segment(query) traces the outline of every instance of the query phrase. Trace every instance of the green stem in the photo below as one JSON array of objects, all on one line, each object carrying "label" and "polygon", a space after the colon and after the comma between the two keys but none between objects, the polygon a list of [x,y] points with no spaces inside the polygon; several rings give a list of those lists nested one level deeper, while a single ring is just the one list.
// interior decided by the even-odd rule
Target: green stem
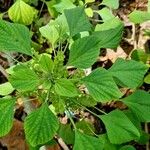
[{"label": "green stem", "polygon": [[98,115],[87,108],[81,104],[73,100],[72,99],[73,102],[82,107],[89,112],[95,116],[99,118],[100,118],[99,115]]},{"label": "green stem", "polygon": [[66,108],[67,113],[68,111],[69,116],[68,116],[75,130],[76,128],[76,126],[71,116],[70,111]]},{"label": "green stem", "polygon": [[94,106],[93,108],[100,112],[101,113],[106,115],[107,113],[101,110]]}]

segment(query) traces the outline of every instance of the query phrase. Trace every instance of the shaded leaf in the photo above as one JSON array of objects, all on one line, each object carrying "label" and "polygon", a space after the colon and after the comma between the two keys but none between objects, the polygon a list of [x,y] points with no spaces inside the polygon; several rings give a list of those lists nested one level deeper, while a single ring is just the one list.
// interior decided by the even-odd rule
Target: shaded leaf
[{"label": "shaded leaf", "polygon": [[61,124],[58,132],[58,135],[63,139],[66,144],[74,144],[74,135],[75,137],[74,133],[73,129],[72,129],[70,124],[65,124],[67,125]]},{"label": "shaded leaf", "polygon": [[81,131],[76,130],[75,133],[75,143],[73,149],[74,150],[103,150],[103,143],[101,143],[99,139],[95,137],[91,136],[85,134],[80,132]]},{"label": "shaded leaf", "polygon": [[126,104],[131,110],[139,119],[139,120],[144,122],[147,121],[145,122],[150,122],[150,94],[144,91],[140,90],[139,90],[135,92],[131,95],[123,99],[122,98],[122,102]]},{"label": "shaded leaf", "polygon": [[129,145],[126,145],[122,147],[118,150],[136,150],[133,146]]},{"label": "shaded leaf", "polygon": [[115,110],[106,115],[101,115],[100,117],[104,123],[106,128],[108,137],[111,143],[116,144],[120,144],[128,142],[132,140],[138,139],[140,137],[140,133],[139,132],[135,126],[133,124],[123,112],[119,110]]}]

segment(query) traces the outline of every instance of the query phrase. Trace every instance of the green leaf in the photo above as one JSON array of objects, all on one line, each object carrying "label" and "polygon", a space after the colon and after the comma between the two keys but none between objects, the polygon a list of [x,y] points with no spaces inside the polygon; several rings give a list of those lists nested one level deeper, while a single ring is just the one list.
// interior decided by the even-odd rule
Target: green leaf
[{"label": "green leaf", "polygon": [[150,108],[150,94],[144,91],[139,90],[135,92],[131,95],[123,99],[122,98],[122,102],[126,104],[133,113],[138,117],[140,121],[144,122],[147,121],[145,122],[150,122],[150,110],[149,112]]},{"label": "green leaf", "polygon": [[54,7],[55,4],[57,4],[56,0],[50,0],[52,1],[47,1],[45,2],[47,6],[48,10],[48,12],[49,12],[51,17],[54,18],[56,18],[58,15],[58,13]]},{"label": "green leaf", "polygon": [[35,89],[39,84],[39,79],[38,77],[33,70],[32,70],[28,67],[23,65],[19,65],[21,66],[14,68],[14,72],[13,73],[9,78],[10,83],[11,83],[14,88],[20,91],[31,91]]},{"label": "green leaf", "polygon": [[15,100],[13,99],[6,99],[2,98],[4,99],[0,99],[0,117],[1,115],[0,120],[0,137],[5,136],[11,129],[13,125],[14,113]]},{"label": "green leaf", "polygon": [[63,12],[63,14],[57,17],[53,23],[53,24],[56,28],[59,34],[59,40],[60,38],[63,42],[66,38],[67,37],[68,37],[69,28],[67,22],[66,18],[64,14]]},{"label": "green leaf", "polygon": [[103,143],[101,143],[99,139],[95,137],[84,134],[77,130],[75,132],[75,143],[73,149],[74,150],[103,150],[103,145],[104,147]]},{"label": "green leaf", "polygon": [[98,41],[95,37],[91,36],[87,36],[87,37],[82,38],[75,41],[72,45],[70,50],[69,59],[68,65],[70,65],[74,66],[78,68],[83,68],[85,69],[91,66],[96,60],[99,54],[100,49],[99,51]]},{"label": "green leaf", "polygon": [[56,11],[61,13],[66,9],[70,9],[76,7],[73,3],[72,0],[59,0],[61,1],[53,6],[56,10]]},{"label": "green leaf", "polygon": [[85,0],[86,5],[88,3],[96,2],[94,1],[96,0]]},{"label": "green leaf", "polygon": [[52,139],[59,127],[59,124],[57,119],[55,115],[51,112],[46,103],[44,103],[41,107],[34,111],[26,117],[24,125],[25,133],[27,141],[34,147],[41,144],[44,144]]},{"label": "green leaf", "polygon": [[53,71],[54,65],[54,64],[51,58],[51,55],[44,53],[42,54],[41,54],[39,62],[39,65],[44,72],[51,73]]},{"label": "green leaf", "polygon": [[28,55],[32,55],[31,47],[30,44],[31,44],[30,35],[28,28],[25,27],[25,26],[17,24],[7,22],[7,21],[0,20],[0,51],[5,52],[18,52],[23,53]]},{"label": "green leaf", "polygon": [[56,43],[59,38],[59,34],[55,26],[55,24],[54,26],[52,20],[51,22],[44,26],[39,29],[39,30],[43,37],[47,38],[52,45],[53,47],[53,49]]},{"label": "green leaf", "polygon": [[93,17],[94,13],[92,9],[92,8],[89,7],[85,9],[85,12],[88,17]]},{"label": "green leaf", "polygon": [[96,11],[101,17],[104,22],[109,20],[110,19],[114,18],[115,17],[112,13],[110,9],[106,7],[103,8],[103,9]]},{"label": "green leaf", "polygon": [[79,103],[84,106],[89,107],[95,106],[97,103],[92,97],[86,94],[87,95],[83,95],[77,98],[79,99],[75,100],[79,102],[77,103]]},{"label": "green leaf", "polygon": [[34,17],[36,13],[36,10],[32,7],[24,2],[25,1],[19,0],[18,0],[9,8],[8,13],[9,17],[13,22],[20,23],[26,25],[30,25],[33,21]]},{"label": "green leaf", "polygon": [[69,26],[70,36],[73,36],[83,31],[91,31],[91,25],[86,15],[83,7],[76,7],[76,8],[65,10],[64,13],[66,17],[68,25]]},{"label": "green leaf", "polygon": [[95,28],[95,31],[106,31],[112,29],[117,31],[118,29],[116,28],[122,28],[123,30],[123,24],[121,20],[117,18],[112,18],[108,20],[101,24],[97,24]]},{"label": "green leaf", "polygon": [[58,134],[64,141],[66,144],[74,144],[74,134],[73,129],[72,129],[70,124],[65,124],[67,125],[61,124],[59,129]]},{"label": "green leaf", "polygon": [[108,137],[111,143],[116,144],[120,144],[128,142],[132,140],[135,140],[139,138],[140,137],[140,133],[139,132],[135,126],[133,124],[123,112],[119,110],[115,110],[106,115],[101,115],[100,117],[105,125],[107,132]]},{"label": "green leaf", "polygon": [[126,145],[122,147],[118,150],[136,150],[133,146],[129,145]]},{"label": "green leaf", "polygon": [[99,136],[99,140],[104,143],[104,150],[118,150],[119,148],[119,146],[111,143],[110,142],[107,136],[107,134],[100,134]]},{"label": "green leaf", "polygon": [[144,76],[148,69],[148,67],[144,64],[143,63],[132,60],[125,60],[118,58],[120,59],[117,59],[115,63],[113,65],[109,70],[109,71],[116,80],[119,85],[131,88],[135,88],[139,86],[143,80]]},{"label": "green leaf", "polygon": [[101,102],[107,102],[111,100],[120,98],[122,95],[114,81],[111,75],[108,71],[102,68],[97,68],[99,69],[94,70],[91,74],[86,77],[82,79],[83,82],[87,88],[90,94],[96,101]]},{"label": "green leaf", "polygon": [[78,96],[78,92],[75,86],[70,80],[66,79],[61,79],[57,80],[54,87],[55,87],[55,89],[56,93],[62,96],[71,97],[73,97]]},{"label": "green leaf", "polygon": [[131,59],[138,61],[140,61],[144,63],[146,63],[148,59],[148,54],[145,53],[144,50],[138,49],[136,50],[134,50],[131,55]]},{"label": "green leaf", "polygon": [[0,95],[4,96],[7,95],[11,94],[14,90],[14,89],[10,83],[9,82],[5,82],[7,83],[0,84]]},{"label": "green leaf", "polygon": [[94,125],[90,122],[85,120],[82,120],[80,121],[75,124],[77,129],[81,131],[84,131],[82,132],[88,135],[95,135],[93,134],[95,131]]},{"label": "green leaf", "polygon": [[95,36],[99,41],[99,47],[102,48],[115,48],[120,44],[118,43],[122,40],[121,39],[123,32],[123,23],[119,20],[115,18],[112,19],[107,21],[101,25],[100,25],[99,29],[97,26],[96,31],[97,32],[93,32],[93,36]]},{"label": "green leaf", "polygon": [[150,84],[150,74],[148,74],[144,79],[144,81],[145,83]]},{"label": "green leaf", "polygon": [[101,4],[104,5],[105,5],[113,9],[117,9],[119,6],[119,0],[103,0]]},{"label": "green leaf", "polygon": [[137,24],[142,23],[146,21],[150,20],[150,13],[145,11],[135,10],[133,12],[129,14],[129,20],[134,23]]}]

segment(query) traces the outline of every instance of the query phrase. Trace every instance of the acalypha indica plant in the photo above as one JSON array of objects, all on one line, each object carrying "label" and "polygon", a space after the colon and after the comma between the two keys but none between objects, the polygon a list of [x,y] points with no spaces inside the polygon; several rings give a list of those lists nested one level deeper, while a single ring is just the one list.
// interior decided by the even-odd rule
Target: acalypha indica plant
[{"label": "acalypha indica plant", "polygon": [[[118,58],[112,66],[107,69],[103,67],[99,67],[95,69],[91,69],[93,64],[96,62],[102,50],[107,48],[114,49],[118,46],[123,34],[124,27],[123,22],[113,15],[107,21],[92,23],[91,18],[92,8],[87,8],[89,1],[81,2],[77,2],[70,0],[62,0],[59,5],[55,3],[55,7],[50,7],[53,4],[46,2],[50,12],[53,13],[53,19],[47,24],[38,28],[37,33],[40,38],[38,39],[40,44],[36,44],[32,37],[34,33],[32,30],[34,17],[39,12],[28,4],[21,0],[17,0],[8,10],[8,14],[9,18],[12,22],[0,19],[0,51],[4,53],[14,61],[14,65],[6,69],[8,76],[8,82],[4,83],[0,85],[3,92],[1,90],[0,107],[0,138],[9,133],[13,125],[14,115],[17,103],[19,98],[23,102],[25,107],[29,107],[28,105],[33,99],[38,101],[38,107],[28,111],[24,121],[24,129],[26,141],[31,149],[38,149],[42,146],[51,143],[57,142],[57,137],[60,137],[71,149],[78,150],[128,150],[135,149],[130,142],[142,143],[146,144],[150,136],[143,130],[142,124],[150,122],[150,94],[140,88],[143,83],[144,76],[148,71],[149,65],[140,61]],[[95,127],[91,122],[86,120],[84,114],[79,112],[89,112],[102,126],[103,130],[96,131]],[[112,102],[119,102],[124,106],[123,109],[118,108],[107,111],[101,106]],[[42,52],[38,50],[39,45],[46,41],[50,48],[45,48]],[[26,61],[20,61],[15,58],[13,54],[19,54],[27,58]],[[61,115],[67,116],[68,120],[67,124],[62,124],[60,120]],[[122,92],[124,88],[131,91],[127,96]],[[54,8],[58,13],[54,12]],[[90,70],[89,74],[86,70]]]}]

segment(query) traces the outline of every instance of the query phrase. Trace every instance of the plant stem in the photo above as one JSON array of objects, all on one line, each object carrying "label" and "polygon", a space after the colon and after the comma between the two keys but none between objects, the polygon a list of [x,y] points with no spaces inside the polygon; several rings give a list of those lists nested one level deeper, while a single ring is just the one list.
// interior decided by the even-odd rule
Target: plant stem
[{"label": "plant stem", "polygon": [[68,112],[69,116],[68,116],[74,128],[75,130],[76,128],[76,126],[71,116],[70,111],[67,107],[66,110]]},{"label": "plant stem", "polygon": [[64,53],[65,53],[69,44],[68,41],[64,49]]},{"label": "plant stem", "polygon": [[0,71],[7,79],[8,77],[8,75],[4,68],[0,65]]},{"label": "plant stem", "polygon": [[100,118],[99,115],[98,115],[87,108],[81,104],[75,101],[73,101],[73,102],[82,107],[89,112],[95,116],[99,118]]},{"label": "plant stem", "polygon": [[94,106],[93,108],[100,112],[101,113],[106,115],[107,113],[101,110]]},{"label": "plant stem", "polygon": [[45,0],[43,0],[43,2],[40,10],[39,13],[38,17],[40,18],[42,11],[44,7]]}]

